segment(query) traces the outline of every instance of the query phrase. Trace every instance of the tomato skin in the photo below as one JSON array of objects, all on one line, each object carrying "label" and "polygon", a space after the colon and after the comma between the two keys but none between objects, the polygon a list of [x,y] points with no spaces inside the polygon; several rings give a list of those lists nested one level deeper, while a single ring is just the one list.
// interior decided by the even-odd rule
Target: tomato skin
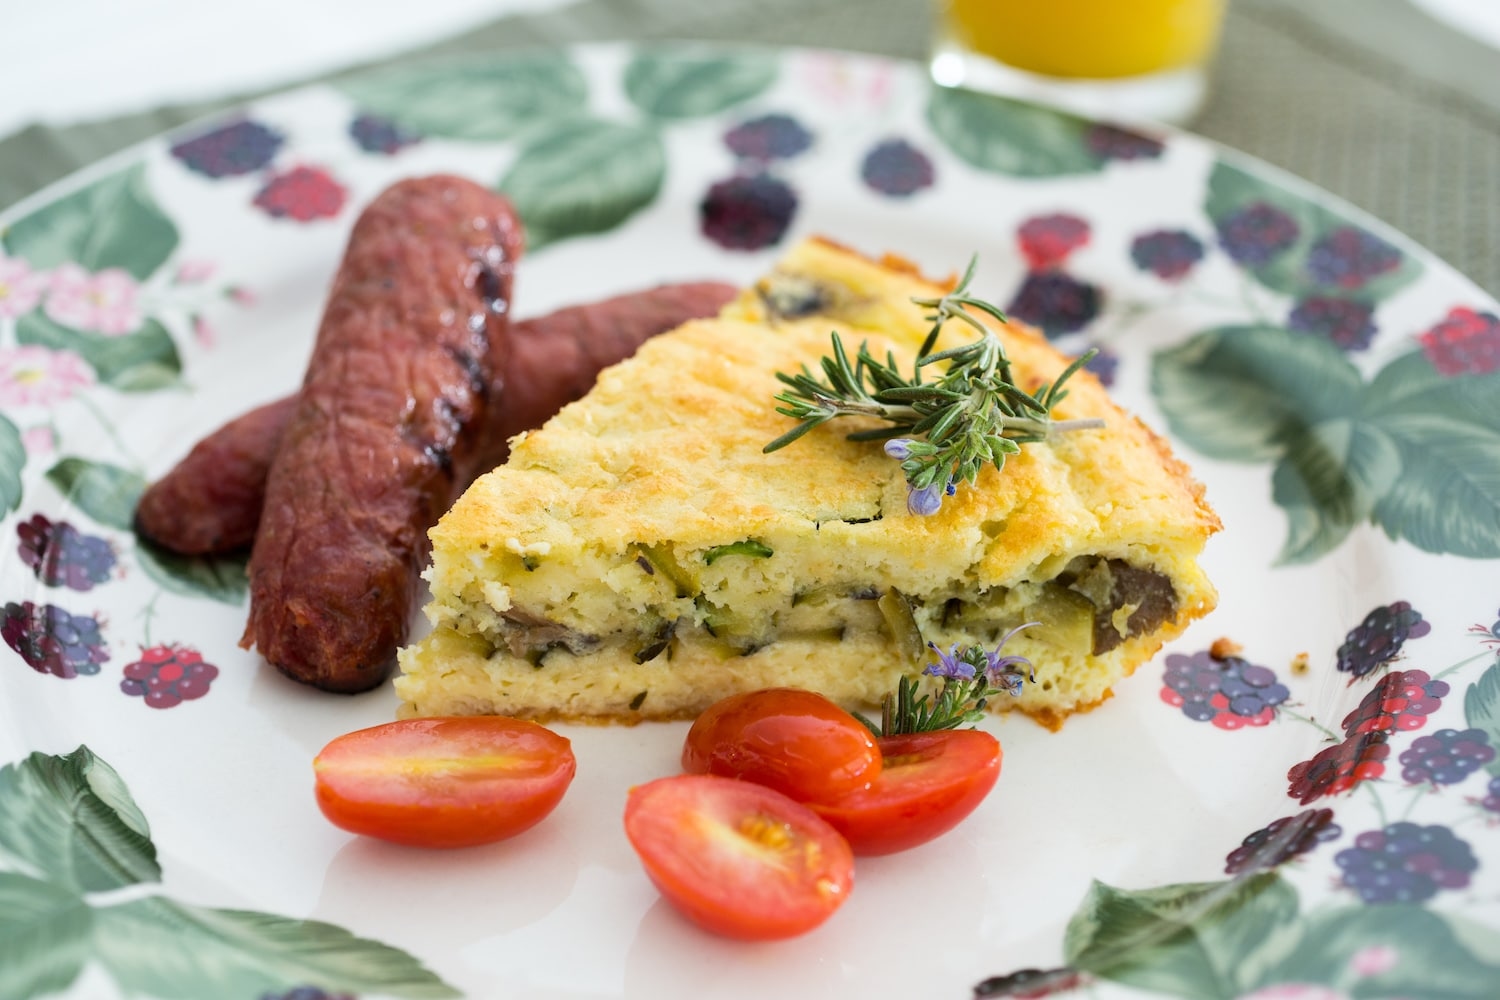
[{"label": "tomato skin", "polygon": [[709,932],[741,940],[774,940],[802,934],[825,922],[847,897],[853,886],[853,854],[844,839],[811,810],[776,791],[754,783],[711,775],[676,775],[631,788],[624,813],[625,831],[653,885],[686,917]]},{"label": "tomato skin", "polygon": [[870,731],[853,716],[822,695],[796,688],[770,688],[730,696],[709,707],[696,719],[685,741],[681,764],[686,772],[742,778],[774,789],[802,802],[831,799],[868,786],[879,775],[882,765],[881,754]]},{"label": "tomato skin", "polygon": [[332,740],[314,759],[315,797],[322,812],[335,825],[347,831],[410,846],[438,848],[469,847],[516,836],[545,818],[559,803],[577,770],[569,740],[531,722],[504,717],[478,717],[405,719],[349,733]]},{"label": "tomato skin", "polygon": [[877,741],[885,760],[881,776],[869,787],[834,799],[808,804],[846,838],[857,856],[888,854],[914,847],[949,831],[972,812],[993,788],[1000,773],[1002,753],[998,739],[981,730],[963,729],[880,737]]}]

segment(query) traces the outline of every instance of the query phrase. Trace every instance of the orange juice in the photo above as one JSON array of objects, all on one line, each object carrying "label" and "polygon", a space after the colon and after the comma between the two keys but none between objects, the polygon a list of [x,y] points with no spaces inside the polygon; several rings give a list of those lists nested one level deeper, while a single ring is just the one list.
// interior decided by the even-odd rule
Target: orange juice
[{"label": "orange juice", "polygon": [[946,0],[945,25],[959,45],[1009,66],[1041,75],[1066,78],[1109,79],[1144,75],[1195,66],[1206,62],[1216,45],[1225,0]]}]

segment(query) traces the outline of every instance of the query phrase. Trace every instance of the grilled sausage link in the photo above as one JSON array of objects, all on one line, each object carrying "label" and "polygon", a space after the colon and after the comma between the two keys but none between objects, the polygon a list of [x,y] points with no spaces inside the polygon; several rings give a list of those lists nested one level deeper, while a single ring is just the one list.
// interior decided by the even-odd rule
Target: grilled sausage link
[{"label": "grilled sausage link", "polygon": [[389,674],[395,650],[405,639],[427,546],[426,531],[474,473],[495,379],[509,350],[508,315],[513,269],[524,239],[514,211],[505,198],[462,178],[441,175],[401,181],[382,192],[357,219],[327,302],[298,401],[267,475],[265,501],[249,563],[251,613],[240,645],[256,647],[271,664],[296,679],[331,691],[356,692],[374,687]]},{"label": "grilled sausage link", "polygon": [[[511,325],[511,351],[502,378],[506,397],[493,411],[481,443],[480,472],[505,461],[511,436],[541,425],[562,407],[586,394],[601,370],[630,356],[645,340],[696,318],[712,316],[738,293],[734,285],[712,282],[670,284],[571,307]],[[285,429],[297,406],[296,394],[267,404],[229,422],[199,441],[177,465],[144,492],[136,510],[136,530],[152,543],[184,555],[223,555],[251,546],[264,502],[266,475]]]}]

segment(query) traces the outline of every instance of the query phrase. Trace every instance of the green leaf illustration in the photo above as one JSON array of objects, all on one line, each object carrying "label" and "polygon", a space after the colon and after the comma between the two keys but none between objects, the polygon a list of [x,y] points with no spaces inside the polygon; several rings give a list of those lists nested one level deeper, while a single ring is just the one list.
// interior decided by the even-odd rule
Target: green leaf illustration
[{"label": "green leaf illustration", "polygon": [[661,138],[651,128],[593,120],[573,120],[536,136],[521,152],[498,186],[512,199],[527,225],[529,246],[532,250],[571,236],[603,232],[616,227],[657,198],[667,169]]},{"label": "green leaf illustration", "polygon": [[139,280],[145,280],[171,256],[179,241],[177,228],[155,203],[146,186],[144,165],[138,163],[53,201],[12,223],[1,241],[10,255],[26,259],[33,268],[48,269],[72,261],[89,271],[120,267]]},{"label": "green leaf illustration", "polygon": [[38,310],[19,318],[16,328],[17,341],[22,344],[36,344],[60,351],[71,351],[82,357],[93,369],[100,381],[123,391],[151,391],[175,383],[181,372],[181,360],[171,336],[159,321],[149,317],[134,333],[117,336],[75,330],[56,323]]},{"label": "green leaf illustration", "polygon": [[67,502],[77,507],[101,524],[121,530],[132,529],[134,511],[146,484],[143,477],[129,470],[106,463],[66,456],[51,467],[45,475],[64,495]]},{"label": "green leaf illustration", "polygon": [[146,575],[166,590],[188,596],[205,597],[231,605],[239,605],[247,590],[246,556],[242,555],[213,558],[182,556],[140,540],[136,551],[138,560]]},{"label": "green leaf illustration", "polygon": [[1027,103],[973,91],[939,86],[932,88],[926,117],[934,132],[949,149],[970,165],[988,172],[1025,177],[1042,177],[1099,172],[1107,161],[1090,150],[1085,138],[1092,124],[1086,120]]},{"label": "green leaf illustration", "polygon": [[625,69],[623,84],[627,96],[642,112],[660,119],[682,119],[702,117],[717,113],[760,94],[774,82],[780,64],[770,52],[748,51],[734,52],[712,51],[699,52],[674,47],[661,49],[647,48],[637,53]]},{"label": "green leaf illustration", "polygon": [[1400,263],[1393,269],[1364,281],[1351,277],[1354,287],[1322,283],[1307,264],[1313,247],[1336,231],[1352,227],[1365,232],[1359,224],[1330,208],[1326,204],[1226,162],[1217,162],[1209,178],[1205,211],[1222,234],[1226,221],[1251,206],[1269,206],[1287,215],[1296,226],[1296,239],[1261,264],[1247,268],[1247,272],[1267,288],[1294,297],[1331,294],[1375,303],[1389,297],[1421,275],[1422,265],[1418,259],[1393,247],[1400,255]]},{"label": "green leaf illustration", "polygon": [[201,1000],[206,997],[254,997],[308,984],[328,991],[371,992],[411,998],[455,997],[459,994],[409,954],[376,941],[360,938],[332,924],[246,911],[197,907],[156,896],[95,910],[97,957],[126,992],[173,1000]]},{"label": "green leaf illustration", "polygon": [[0,413],[0,503],[5,511],[14,511],[19,507],[23,494],[22,475],[26,460],[26,453],[19,429],[11,420]]},{"label": "green leaf illustration", "polygon": [[1288,514],[1289,534],[1277,561],[1284,564],[1310,563],[1338,546],[1355,526],[1370,516],[1377,502],[1388,492],[1403,472],[1399,448],[1378,428],[1348,420],[1334,420],[1296,431],[1272,476],[1273,500]]},{"label": "green leaf illustration", "polygon": [[92,912],[76,893],[20,874],[0,871],[0,1000],[26,1000],[63,990],[77,978],[88,956],[92,929]]},{"label": "green leaf illustration", "polygon": [[1374,517],[1392,538],[1404,538],[1425,551],[1485,559],[1500,557],[1500,430],[1461,422],[1444,415],[1390,414],[1379,425],[1400,447],[1403,474],[1375,507]]},{"label": "green leaf illustration", "polygon": [[[1417,905],[1386,904],[1348,907],[1308,915],[1296,947],[1252,985],[1256,988],[1289,983],[1339,985],[1356,998],[1416,997],[1451,1000],[1494,998],[1500,967],[1480,960],[1461,942],[1442,915]],[[1388,949],[1397,959],[1389,970],[1362,977],[1348,989],[1351,959],[1359,952],[1378,947]],[[1492,940],[1497,936],[1494,930],[1488,931]]]},{"label": "green leaf illustration", "polygon": [[469,141],[507,140],[530,126],[570,117],[585,108],[588,88],[583,74],[563,52],[538,52],[460,61],[445,61],[363,75],[340,84],[340,88],[363,109],[380,114],[402,126],[430,136]]},{"label": "green leaf illustration", "polygon": [[1204,455],[1229,461],[1258,462],[1279,457],[1298,435],[1321,422],[1350,416],[1357,411],[1363,379],[1339,349],[1321,339],[1276,327],[1248,325],[1220,327],[1204,331],[1176,346],[1157,352],[1152,363],[1151,388],[1174,434]]},{"label": "green leaf illustration", "polygon": [[[1465,692],[1464,701],[1465,718],[1469,727],[1479,729],[1488,733],[1491,745],[1500,747],[1500,661],[1490,666]],[[1500,776],[1500,756],[1487,765],[1486,770],[1492,775]]]},{"label": "green leaf illustration", "polygon": [[1412,352],[1396,359],[1379,370],[1369,385],[1361,406],[1361,416],[1376,424],[1415,415],[1442,417],[1452,421],[1500,431],[1500,408],[1493,404],[1500,395],[1500,373],[1447,376],[1440,374],[1421,352]]},{"label": "green leaf illustration", "polygon": [[1067,965],[1134,987],[1203,1000],[1232,1000],[1247,991],[1244,986],[1279,956],[1289,950],[1298,931],[1295,922],[1299,904],[1295,891],[1275,874],[1266,873],[1224,882],[1171,885],[1139,891],[1120,890],[1096,881],[1068,925],[1063,945]]},{"label": "green leaf illustration", "polygon": [[161,873],[145,820],[116,772],[83,746],[64,757],[34,753],[21,762],[0,768],[0,851],[28,865],[56,885],[81,892],[107,890],[160,879]]}]

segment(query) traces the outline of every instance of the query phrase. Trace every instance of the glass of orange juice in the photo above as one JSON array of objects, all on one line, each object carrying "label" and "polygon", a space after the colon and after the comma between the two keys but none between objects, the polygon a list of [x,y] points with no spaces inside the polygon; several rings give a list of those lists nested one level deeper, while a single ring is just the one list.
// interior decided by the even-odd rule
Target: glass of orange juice
[{"label": "glass of orange juice", "polygon": [[1161,121],[1178,124],[1191,120],[1201,108],[1207,94],[1210,67],[1218,41],[1226,0],[937,0],[937,39],[931,63],[932,78],[940,84],[988,90],[1059,105],[1080,113],[1126,121]]}]

